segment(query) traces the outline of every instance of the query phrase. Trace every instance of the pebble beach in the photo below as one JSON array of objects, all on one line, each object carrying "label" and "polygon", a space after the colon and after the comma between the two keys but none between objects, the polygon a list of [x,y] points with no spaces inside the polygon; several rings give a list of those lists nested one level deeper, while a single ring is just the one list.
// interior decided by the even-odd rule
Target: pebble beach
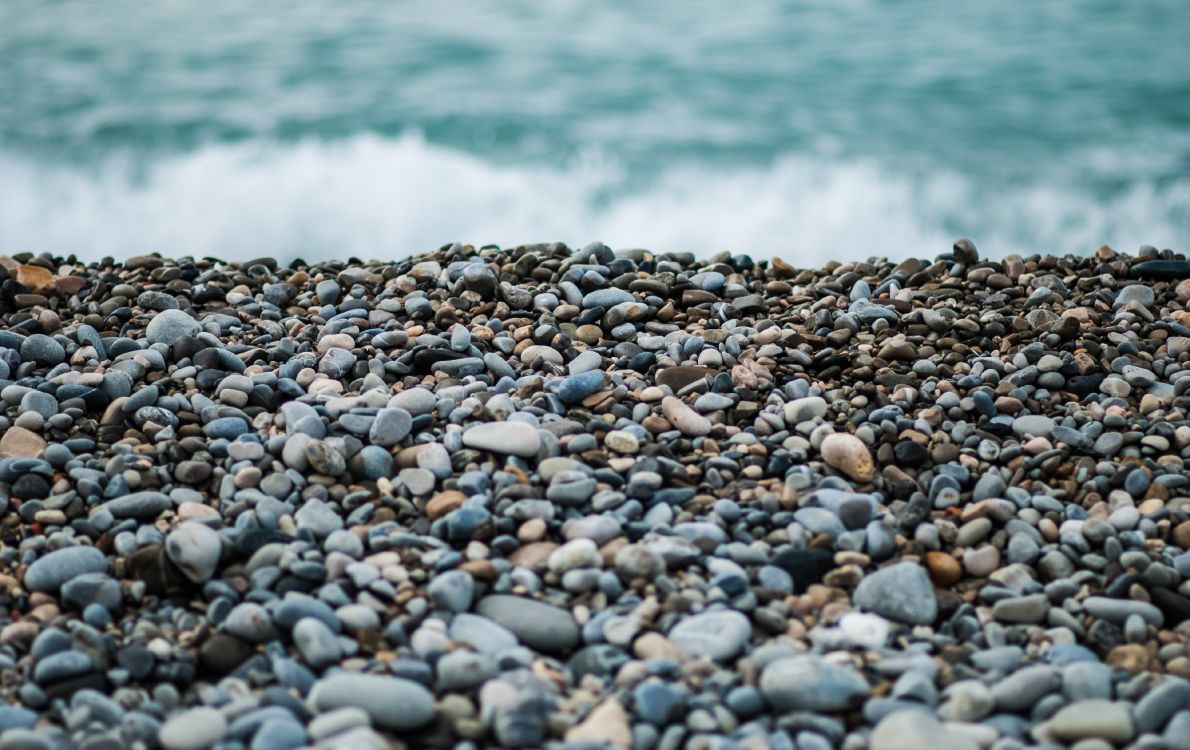
[{"label": "pebble beach", "polygon": [[765,250],[713,256],[543,244],[507,248],[454,244],[404,260],[296,262],[145,256],[88,263],[40,254],[0,258],[0,750],[387,748],[622,748],[636,750],[1190,749],[1190,260],[1169,250],[983,258],[969,239],[899,262],[870,258],[803,270]]}]

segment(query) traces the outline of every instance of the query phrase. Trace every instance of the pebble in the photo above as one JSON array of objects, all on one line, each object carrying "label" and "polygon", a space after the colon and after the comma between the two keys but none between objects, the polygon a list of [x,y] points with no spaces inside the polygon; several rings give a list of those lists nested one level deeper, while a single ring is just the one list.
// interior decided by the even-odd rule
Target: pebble
[{"label": "pebble", "polygon": [[25,574],[24,585],[27,590],[49,592],[56,591],[65,583],[79,576],[89,573],[104,573],[108,567],[108,560],[101,551],[93,547],[80,545],[52,551],[39,558],[30,565]]},{"label": "pebble", "polygon": [[903,562],[881,569],[864,577],[852,596],[853,603],[858,607],[898,622],[923,625],[933,623],[937,616],[938,608],[936,595],[925,569],[915,563]]},{"label": "pebble", "polygon": [[1075,702],[1060,709],[1048,722],[1046,728],[1051,735],[1061,742],[1071,742],[1085,739],[1096,738],[1117,744],[1127,743],[1135,734],[1134,723],[1127,707],[1120,703],[1099,699]]},{"label": "pebble", "polygon": [[200,324],[186,312],[174,309],[168,309],[156,313],[146,328],[145,335],[150,343],[172,345],[182,338],[195,335],[201,330]]},{"label": "pebble", "polygon": [[667,635],[668,639],[684,653],[691,655],[705,655],[714,660],[721,661],[730,659],[739,653],[746,645],[751,637],[752,632],[751,625],[747,617],[737,611],[727,610],[725,611],[713,611],[691,616],[681,621]]},{"label": "pebble", "polygon": [[709,419],[699,414],[679,399],[667,396],[662,401],[662,411],[665,417],[678,431],[687,436],[705,436],[711,432],[712,425]]},{"label": "pebble", "polygon": [[521,643],[548,653],[564,652],[573,648],[579,643],[580,633],[572,615],[565,610],[543,602],[516,596],[499,594],[485,597],[476,604],[475,611],[513,633]]},{"label": "pebble", "polygon": [[165,548],[170,560],[194,583],[204,583],[212,577],[217,567],[222,550],[222,543],[217,533],[202,523],[195,521],[189,521],[179,525],[167,536]]},{"label": "pebble", "polygon": [[511,455],[529,457],[537,455],[541,447],[541,440],[534,426],[521,422],[477,424],[464,432],[462,438],[464,445],[473,448]]},{"label": "pebble", "polygon": [[783,712],[800,711],[841,712],[853,707],[870,693],[869,685],[860,674],[849,668],[832,663],[813,655],[800,655],[777,660],[766,666],[761,674],[759,687],[766,700],[777,710]]},{"label": "pebble", "polygon": [[841,471],[856,481],[863,483],[871,482],[875,475],[875,467],[868,449],[858,438],[853,435],[842,433],[833,433],[823,439],[821,449],[823,461],[828,465]]},{"label": "pebble", "polygon": [[362,709],[376,725],[399,731],[416,729],[431,722],[435,715],[433,695],[422,685],[407,679],[360,673],[339,673],[316,682],[310,691],[308,702],[315,711],[324,712],[350,707]]},{"label": "pebble", "polygon": [[944,747],[950,750],[979,750],[980,744],[970,737],[948,727],[927,713],[913,708],[890,713],[880,720],[874,730],[868,747],[872,750],[919,750],[926,747]]},{"label": "pebble", "polygon": [[0,746],[204,746],[266,750],[296,747],[752,747],[843,748],[1072,746],[1079,750],[1180,741],[1190,723],[1185,636],[1190,557],[1183,364],[1190,349],[1189,264],[1168,251],[981,257],[968,239],[929,258],[838,260],[823,269],[797,269],[770,255],[706,255],[543,244],[506,248],[454,243],[406,260],[294,262],[141,256],[102,265],[27,254],[0,257],[7,306],[0,305],[0,494],[9,509],[0,556]]},{"label": "pebble", "polygon": [[212,746],[223,737],[227,729],[227,722],[221,711],[210,707],[198,707],[183,712],[169,718],[161,727],[158,738],[162,746],[168,750],[203,750]]}]

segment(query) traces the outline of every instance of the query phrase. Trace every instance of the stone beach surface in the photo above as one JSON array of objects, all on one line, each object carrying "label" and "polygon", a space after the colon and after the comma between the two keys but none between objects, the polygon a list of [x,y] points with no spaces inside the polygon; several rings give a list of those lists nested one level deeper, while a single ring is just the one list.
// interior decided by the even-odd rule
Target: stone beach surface
[{"label": "stone beach surface", "polygon": [[0,255],[0,661],[0,749],[551,748],[850,750],[1190,748],[1190,262],[1169,251],[985,259],[964,239],[932,259],[834,263],[817,270],[742,255],[694,256],[547,244],[505,248],[452,245],[402,261],[307,264],[143,256],[91,264],[46,256]]}]

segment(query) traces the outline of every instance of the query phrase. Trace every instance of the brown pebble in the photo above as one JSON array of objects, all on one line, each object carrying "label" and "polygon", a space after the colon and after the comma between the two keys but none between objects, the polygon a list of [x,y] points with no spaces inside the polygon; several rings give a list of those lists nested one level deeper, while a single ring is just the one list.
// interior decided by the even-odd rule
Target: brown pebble
[{"label": "brown pebble", "polygon": [[931,578],[937,587],[951,587],[962,579],[962,567],[956,559],[947,553],[939,551],[929,551],[925,557],[925,563]]}]

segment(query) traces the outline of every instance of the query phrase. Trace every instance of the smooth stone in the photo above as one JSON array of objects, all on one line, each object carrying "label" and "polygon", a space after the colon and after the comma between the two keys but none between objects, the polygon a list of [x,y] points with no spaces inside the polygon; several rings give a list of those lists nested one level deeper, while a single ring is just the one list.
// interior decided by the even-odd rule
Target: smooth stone
[{"label": "smooth stone", "polygon": [[450,621],[449,634],[452,640],[470,644],[479,652],[494,656],[504,651],[517,646],[517,638],[511,631],[486,617],[461,611]]},{"label": "smooth stone", "polygon": [[398,444],[408,436],[412,428],[412,416],[408,411],[398,408],[385,408],[378,411],[369,429],[369,440],[372,444],[383,447],[390,447]]},{"label": "smooth stone", "polygon": [[63,602],[83,611],[90,604],[97,604],[108,612],[118,611],[123,601],[123,593],[119,582],[102,572],[95,572],[78,575],[63,583],[61,587],[61,598]]},{"label": "smooth stone", "polygon": [[466,612],[470,607],[474,593],[474,580],[471,575],[464,571],[454,570],[435,576],[427,588],[427,592],[432,602],[439,608],[454,613]]},{"label": "smooth stone", "polygon": [[592,370],[572,375],[560,381],[557,387],[558,397],[566,404],[574,404],[582,401],[604,387],[606,377],[602,371]]},{"label": "smooth stone", "polygon": [[580,632],[578,626],[570,612],[543,602],[513,595],[495,594],[481,599],[474,608],[476,613],[493,621],[513,633],[519,641],[534,649],[550,653],[565,652],[577,646],[580,641]]},{"label": "smooth stone", "polygon": [[173,508],[173,501],[164,493],[153,491],[142,491],[125,495],[107,502],[102,507],[113,516],[120,519],[127,518],[134,518],[140,520],[148,520],[154,518],[166,510]]},{"label": "smooth stone", "polygon": [[1143,618],[1145,622],[1158,628],[1164,626],[1164,616],[1159,608],[1145,602],[1096,596],[1086,598],[1083,602],[1083,606],[1087,613],[1095,617],[1112,623],[1116,625],[1123,625],[1130,615],[1136,614]]},{"label": "smooth stone", "polygon": [[310,691],[308,702],[312,708],[321,713],[349,707],[357,707],[366,712],[375,724],[393,730],[402,731],[420,728],[433,720],[435,714],[434,695],[422,685],[407,679],[362,673],[340,672],[317,682]]},{"label": "smooth stone", "polygon": [[222,543],[217,532],[204,524],[196,521],[187,521],[176,527],[166,538],[165,548],[168,558],[194,583],[204,583],[212,577],[217,567],[222,551]]},{"label": "smooth stone", "polygon": [[320,670],[338,661],[341,655],[340,646],[334,633],[320,620],[314,617],[304,617],[295,624],[292,631],[294,644],[304,661],[316,670]]},{"label": "smooth stone", "polygon": [[856,436],[845,433],[832,433],[824,438],[820,447],[822,458],[827,465],[839,470],[858,482],[867,483],[875,478],[875,465],[868,447]]},{"label": "smooth stone", "polygon": [[24,587],[30,591],[52,592],[57,590],[66,582],[78,576],[90,573],[105,573],[109,563],[102,551],[93,547],[80,545],[52,551],[34,561],[25,572]]},{"label": "smooth stone", "polygon": [[1059,740],[1068,742],[1091,738],[1101,738],[1117,744],[1128,742],[1135,734],[1135,726],[1127,705],[1118,702],[1100,699],[1094,699],[1075,702],[1061,709],[1048,721],[1046,726],[1049,733]]},{"label": "smooth stone", "polygon": [[227,729],[226,719],[220,710],[209,707],[197,707],[169,718],[161,727],[158,738],[166,750],[203,750],[212,746],[223,737]]},{"label": "smooth stone", "polygon": [[856,588],[852,598],[853,604],[861,609],[876,613],[894,621],[912,624],[932,624],[937,616],[938,608],[936,595],[926,570],[915,562],[901,562],[867,574]]},{"label": "smooth stone", "polygon": [[536,456],[541,448],[541,439],[535,427],[523,422],[492,422],[473,425],[465,430],[462,437],[463,444],[472,448],[528,458]]},{"label": "smooth stone", "polygon": [[654,377],[657,385],[668,386],[675,394],[690,384],[704,379],[715,374],[715,371],[707,367],[691,365],[680,365],[658,369]]},{"label": "smooth stone", "polygon": [[437,399],[433,392],[425,388],[410,388],[394,394],[388,401],[387,408],[402,409],[412,416],[418,416],[432,412],[436,408]]},{"label": "smooth stone", "polygon": [[51,337],[44,334],[37,333],[29,336],[21,342],[19,350],[22,360],[44,366],[51,366],[56,365],[64,361],[66,355],[64,347],[57,341]]},{"label": "smooth stone", "polygon": [[681,619],[667,634],[668,639],[683,652],[692,656],[705,655],[716,661],[726,661],[737,655],[746,646],[752,635],[752,628],[749,619],[742,613],[732,610],[706,612]]},{"label": "smooth stone", "polygon": [[0,439],[0,456],[31,458],[39,457],[46,453],[47,447],[47,442],[41,435],[18,425],[7,427]]},{"label": "smooth stone", "polygon": [[999,710],[1017,712],[1025,711],[1043,697],[1057,690],[1061,683],[1061,676],[1054,667],[1046,665],[1025,666],[992,686],[991,691]]},{"label": "smooth stone", "polygon": [[619,700],[613,696],[604,700],[588,713],[584,719],[567,729],[565,739],[568,744],[573,743],[579,746],[629,748],[633,747],[632,734],[628,716]]},{"label": "smooth stone", "polygon": [[694,437],[708,435],[713,427],[709,419],[699,414],[677,397],[668,396],[662,399],[662,412],[666,419],[679,431],[684,435]]},{"label": "smooth stone", "polygon": [[195,335],[201,331],[201,326],[198,321],[182,310],[171,309],[157,312],[150,321],[145,330],[145,334],[150,343],[172,345],[182,338]]},{"label": "smooth stone", "polygon": [[812,421],[823,418],[827,414],[828,406],[825,400],[818,396],[808,396],[786,402],[783,407],[783,411],[786,423],[792,425]]},{"label": "smooth stone", "polygon": [[761,692],[772,707],[781,712],[803,711],[824,712],[839,712],[854,707],[869,694],[870,688],[863,676],[851,668],[832,663],[817,655],[798,655],[773,661],[766,666],[761,674],[759,685]]},{"label": "smooth stone", "polygon": [[1015,434],[1019,437],[1043,437],[1047,438],[1052,434],[1055,424],[1054,420],[1049,417],[1038,415],[1023,415],[1015,418],[1012,427]]},{"label": "smooth stone", "polygon": [[926,712],[913,709],[905,709],[890,713],[881,719],[873,731],[868,746],[869,750],[923,750],[923,748],[944,748],[948,750],[980,750],[980,744],[962,732],[950,728]]}]

